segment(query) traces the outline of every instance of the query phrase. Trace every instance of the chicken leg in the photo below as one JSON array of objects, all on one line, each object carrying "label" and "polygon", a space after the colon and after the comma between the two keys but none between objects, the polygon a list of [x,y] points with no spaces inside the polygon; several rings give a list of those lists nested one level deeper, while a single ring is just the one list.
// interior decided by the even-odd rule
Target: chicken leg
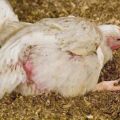
[{"label": "chicken leg", "polygon": [[116,79],[118,80],[109,81],[105,81],[98,83],[93,91],[107,91],[105,90],[110,91],[119,91],[120,89],[120,79]]}]

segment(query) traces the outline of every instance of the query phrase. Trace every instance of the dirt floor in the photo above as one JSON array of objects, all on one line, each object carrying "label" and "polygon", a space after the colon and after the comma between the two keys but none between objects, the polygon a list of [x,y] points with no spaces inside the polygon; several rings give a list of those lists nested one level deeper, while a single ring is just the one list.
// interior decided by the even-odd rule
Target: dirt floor
[{"label": "dirt floor", "polygon": [[[120,92],[97,92],[93,93],[90,93],[84,96],[80,97],[79,96],[75,98],[64,98],[61,96],[55,93],[51,93],[48,95],[43,94],[43,95],[35,97],[24,97],[18,94],[14,93],[3,98],[0,102],[0,120],[120,120]],[[55,17],[71,15],[83,17],[90,19],[92,21],[96,22],[97,24],[106,23],[113,23],[119,25],[120,25],[120,0],[9,0],[11,3],[15,11],[18,15],[20,20],[30,22],[34,22],[46,17]],[[111,60],[107,65],[106,64],[101,74],[100,81],[107,80],[116,79],[120,77],[120,50],[119,50],[114,53],[114,57],[112,62]]]}]

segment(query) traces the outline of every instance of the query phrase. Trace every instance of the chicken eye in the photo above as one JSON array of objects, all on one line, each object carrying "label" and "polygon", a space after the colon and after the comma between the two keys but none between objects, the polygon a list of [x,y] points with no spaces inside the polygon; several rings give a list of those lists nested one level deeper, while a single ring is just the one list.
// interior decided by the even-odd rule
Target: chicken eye
[{"label": "chicken eye", "polygon": [[120,41],[120,38],[117,38],[117,41]]}]

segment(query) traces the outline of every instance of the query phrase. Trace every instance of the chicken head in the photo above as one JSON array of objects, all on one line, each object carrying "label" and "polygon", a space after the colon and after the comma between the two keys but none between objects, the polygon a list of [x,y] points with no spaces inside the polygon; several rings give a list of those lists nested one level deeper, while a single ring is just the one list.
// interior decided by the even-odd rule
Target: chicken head
[{"label": "chicken head", "polygon": [[[105,42],[109,48],[113,51],[119,49],[120,47],[120,27],[119,27],[115,25],[100,25],[99,27],[103,34],[104,39],[105,37]],[[98,84],[97,85],[95,89],[95,91],[104,91],[102,90],[116,91],[120,90],[119,79],[118,80],[106,81],[104,81]]]}]

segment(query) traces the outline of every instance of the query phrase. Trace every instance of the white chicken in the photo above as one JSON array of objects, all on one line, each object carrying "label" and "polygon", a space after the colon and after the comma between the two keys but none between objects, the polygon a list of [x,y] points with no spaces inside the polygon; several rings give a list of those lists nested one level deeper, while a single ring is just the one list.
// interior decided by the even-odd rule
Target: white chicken
[{"label": "white chicken", "polygon": [[113,90],[120,90],[120,87],[114,85],[114,83],[119,81],[112,81],[104,83],[104,82],[97,85],[98,79],[102,68],[105,63],[112,58],[112,49],[116,49],[120,47],[120,40],[119,42],[120,34],[119,27],[110,25],[106,26],[97,26],[83,19],[76,17],[63,17],[61,18],[48,18],[44,19],[37,23],[33,24],[17,22],[11,20],[3,22],[4,24],[0,32],[0,40],[2,40],[2,46],[0,50],[0,98],[2,98],[5,93],[10,93],[13,91],[19,92],[24,95],[37,95],[43,92],[55,91],[60,93],[64,96],[69,97],[69,96],[73,97],[78,95],[82,95],[89,91],[94,90],[106,90],[104,89]]}]

